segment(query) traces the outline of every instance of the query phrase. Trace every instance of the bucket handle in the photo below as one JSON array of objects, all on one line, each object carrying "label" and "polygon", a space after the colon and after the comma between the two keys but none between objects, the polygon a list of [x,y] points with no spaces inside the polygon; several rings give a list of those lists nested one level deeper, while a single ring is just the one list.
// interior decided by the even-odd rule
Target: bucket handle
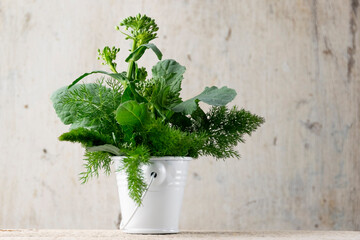
[{"label": "bucket handle", "polygon": [[[133,211],[131,215],[127,221],[126,221],[124,225],[123,222],[125,221],[121,221],[120,228],[120,230],[125,230],[126,227],[130,222],[139,208],[140,206],[141,205],[137,205]],[[150,187],[153,182],[154,178],[158,177],[156,172],[151,172],[150,176],[150,180],[149,183],[146,188],[141,198],[141,202],[142,202],[146,195]]]}]

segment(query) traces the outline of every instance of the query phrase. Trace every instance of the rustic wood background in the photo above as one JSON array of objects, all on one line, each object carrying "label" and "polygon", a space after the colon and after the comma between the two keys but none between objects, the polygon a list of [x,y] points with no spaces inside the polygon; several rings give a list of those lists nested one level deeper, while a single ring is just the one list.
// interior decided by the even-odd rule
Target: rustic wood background
[{"label": "rustic wood background", "polygon": [[[118,59],[123,59],[127,54],[128,44],[114,28],[123,18],[141,12],[155,18],[160,28],[159,37],[155,42],[163,52],[165,58],[173,58],[187,67],[182,94],[184,98],[192,97],[208,85],[227,86],[237,89],[238,95],[234,103],[266,118],[266,124],[238,147],[242,155],[241,160],[231,159],[218,162],[210,158],[201,158],[191,163],[181,218],[181,229],[242,230],[314,229],[360,230],[360,134],[360,70],[360,13],[358,0],[311,0],[286,1],[270,0],[247,1],[237,0],[172,0],[115,1],[111,0],[62,0],[0,0],[0,228],[94,228],[115,229],[119,221],[119,205],[114,175],[104,176],[85,185],[79,184],[78,175],[82,170],[82,150],[80,146],[57,141],[57,137],[66,130],[53,111],[49,97],[54,90],[69,83],[82,73],[95,69],[105,69],[97,60],[97,48],[116,44],[122,48]],[[150,53],[140,62],[149,67],[156,62],[154,55]],[[119,61],[120,68],[127,68],[123,62]]]}]

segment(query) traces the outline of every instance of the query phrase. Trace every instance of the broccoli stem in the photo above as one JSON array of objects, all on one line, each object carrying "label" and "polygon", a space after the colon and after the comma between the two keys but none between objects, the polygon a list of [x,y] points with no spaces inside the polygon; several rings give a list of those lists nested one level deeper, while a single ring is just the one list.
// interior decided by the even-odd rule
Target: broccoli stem
[{"label": "broccoli stem", "polygon": [[109,65],[112,72],[117,73],[118,73],[115,68],[113,64],[111,64]]},{"label": "broccoli stem", "polygon": [[[133,62],[135,61],[131,60],[130,61],[128,66],[127,77],[131,82],[132,79],[134,68],[135,63]],[[133,44],[132,47],[131,52],[134,52],[136,48],[136,42],[137,41],[133,40]]]}]

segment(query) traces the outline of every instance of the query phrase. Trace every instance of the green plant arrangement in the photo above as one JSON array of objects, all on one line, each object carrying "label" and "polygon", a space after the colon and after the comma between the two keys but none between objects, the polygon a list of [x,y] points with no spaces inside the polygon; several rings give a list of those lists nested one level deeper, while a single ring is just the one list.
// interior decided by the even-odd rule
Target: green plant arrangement
[{"label": "green plant arrangement", "polygon": [[[204,155],[212,156],[218,159],[233,157],[239,158],[239,153],[233,148],[240,142],[244,142],[244,134],[249,135],[263,123],[264,119],[245,110],[226,106],[236,95],[235,90],[225,87],[207,87],[198,95],[185,101],[180,97],[181,85],[185,68],[173,59],[162,60],[162,53],[151,41],[157,38],[158,27],[154,20],[144,15],[139,15],[124,19],[116,29],[122,32],[132,43],[129,56],[124,60],[127,64],[127,71],[118,71],[116,60],[116,56],[120,49],[106,46],[103,50],[98,50],[100,60],[110,68],[111,72],[95,71],[83,74],[68,86],[59,89],[52,94],[51,98],[55,111],[63,123],[70,126],[70,130],[60,136],[58,140],[81,143],[85,150],[85,170],[81,175],[81,179],[84,183],[90,178],[98,175],[99,170],[103,169],[109,175],[112,161],[110,156],[125,156],[122,167],[116,171],[125,171],[128,177],[129,195],[137,204],[141,204],[141,197],[146,187],[140,166],[149,163],[150,156],[187,156],[195,158]],[[150,78],[146,69],[138,65],[138,61],[149,48],[154,52],[159,61],[152,67]],[[78,83],[85,77],[92,74],[104,75],[93,83]],[[208,112],[204,112],[199,105],[200,101],[212,106]]]}]

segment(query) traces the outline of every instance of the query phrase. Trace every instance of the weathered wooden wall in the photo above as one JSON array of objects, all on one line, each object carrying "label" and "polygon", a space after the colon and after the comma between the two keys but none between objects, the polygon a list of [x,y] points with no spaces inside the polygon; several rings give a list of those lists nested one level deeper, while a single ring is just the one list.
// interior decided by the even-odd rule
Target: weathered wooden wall
[{"label": "weathered wooden wall", "polygon": [[[290,1],[188,0],[105,1],[87,0],[75,1],[35,0],[31,1],[11,0],[0,0],[0,228],[117,228],[119,209],[114,175],[107,177],[103,176],[87,185],[80,185],[77,174],[82,171],[82,153],[81,146],[57,142],[57,136],[67,129],[56,117],[49,99],[52,92],[59,87],[68,84],[76,77],[86,71],[103,68],[96,59],[96,49],[108,45],[118,44],[121,48],[121,60],[127,53],[128,44],[113,27],[123,18],[141,12],[155,18],[160,26],[159,37],[155,42],[163,52],[165,58],[174,58],[187,67],[183,90],[184,98],[195,95],[208,85],[229,86],[236,89],[238,93],[235,103],[265,117],[266,124],[242,145],[238,147],[242,155],[241,160],[229,159],[224,162],[208,158],[201,158],[191,163],[181,222],[182,229],[242,230],[317,229],[360,230],[360,119],[360,39],[359,35],[360,21],[359,0]],[[152,54],[148,54],[142,62],[147,67],[157,62]],[[126,67],[122,61],[119,66]]]}]

